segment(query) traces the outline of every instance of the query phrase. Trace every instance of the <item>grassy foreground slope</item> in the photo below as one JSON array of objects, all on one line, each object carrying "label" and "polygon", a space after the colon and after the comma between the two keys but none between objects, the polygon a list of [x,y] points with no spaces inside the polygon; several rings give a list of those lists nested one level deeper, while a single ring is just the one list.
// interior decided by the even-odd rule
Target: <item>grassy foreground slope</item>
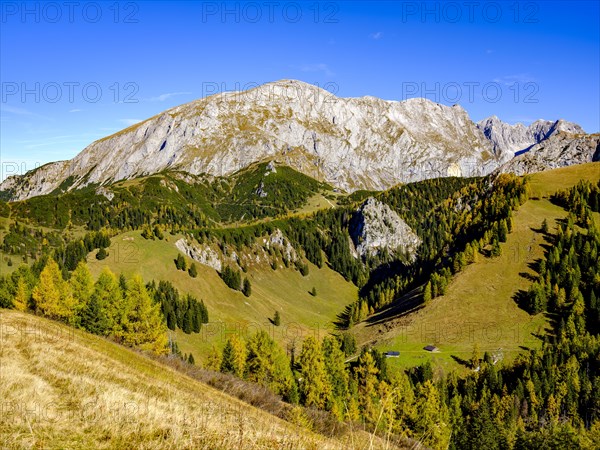
[{"label": "grassy foreground slope", "polygon": [[294,425],[244,403],[142,355],[100,338],[39,317],[10,310],[0,310],[0,396],[3,408],[0,417],[0,447],[4,449],[21,448],[115,449],[130,448],[160,449],[301,448],[313,449],[346,448],[364,448],[370,443],[379,448],[388,447],[376,438],[363,433],[351,433],[337,440],[326,438]]},{"label": "grassy foreground slope", "polygon": [[[533,317],[517,306],[516,296],[520,290],[526,290],[531,283],[530,277],[536,275],[531,266],[543,256],[545,240],[540,230],[541,223],[546,219],[551,230],[556,227],[557,221],[567,216],[565,210],[551,203],[548,197],[558,190],[574,186],[582,179],[597,182],[600,178],[600,163],[590,163],[538,173],[531,176],[531,198],[513,214],[513,231],[508,236],[507,242],[500,244],[503,253],[498,258],[486,258],[480,255],[477,262],[466,267],[452,281],[448,288],[446,295],[436,298],[427,306],[409,314],[374,323],[363,322],[355,328],[358,343],[374,345],[384,351],[393,350],[400,351],[400,357],[387,360],[392,365],[398,367],[408,367],[421,364],[429,360],[436,366],[448,369],[461,367],[461,360],[469,360],[476,345],[483,352],[498,353],[504,360],[512,360],[524,347],[533,348],[542,344],[535,335],[544,333],[547,318],[541,313]],[[427,345],[438,346],[438,351],[431,353],[422,348]]]}]

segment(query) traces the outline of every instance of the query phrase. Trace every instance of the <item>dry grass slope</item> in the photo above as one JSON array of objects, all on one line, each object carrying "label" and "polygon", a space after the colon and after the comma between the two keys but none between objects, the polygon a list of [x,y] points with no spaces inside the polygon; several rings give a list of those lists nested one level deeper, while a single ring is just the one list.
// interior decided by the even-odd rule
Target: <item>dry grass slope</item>
[{"label": "dry grass slope", "polygon": [[246,449],[298,448],[317,449],[387,447],[385,443],[366,434],[354,433],[337,440],[326,438],[270,415],[146,357],[98,337],[32,315],[0,309],[0,394],[2,410],[0,417],[0,449],[30,448],[109,449]]}]

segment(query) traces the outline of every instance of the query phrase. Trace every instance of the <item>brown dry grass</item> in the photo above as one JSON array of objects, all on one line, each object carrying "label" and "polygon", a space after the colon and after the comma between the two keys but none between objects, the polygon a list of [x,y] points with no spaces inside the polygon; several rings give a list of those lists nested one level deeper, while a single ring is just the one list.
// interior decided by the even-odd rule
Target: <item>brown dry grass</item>
[{"label": "brown dry grass", "polygon": [[[391,448],[377,438],[370,444],[371,437],[365,432],[352,432],[332,439],[290,423],[230,396],[168,366],[106,340],[32,315],[9,310],[0,310],[0,448],[139,449],[237,449],[284,448],[288,449],[369,448]],[[257,394],[255,399],[264,398]]]}]

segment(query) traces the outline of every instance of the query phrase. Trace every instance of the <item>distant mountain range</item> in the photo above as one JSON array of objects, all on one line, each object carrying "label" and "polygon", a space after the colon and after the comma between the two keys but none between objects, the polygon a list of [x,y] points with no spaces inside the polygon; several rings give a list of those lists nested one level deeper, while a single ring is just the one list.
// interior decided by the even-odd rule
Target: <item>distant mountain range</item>
[{"label": "distant mountain range", "polygon": [[263,85],[245,92],[225,92],[178,106],[91,144],[71,160],[50,163],[20,176],[9,177],[0,186],[4,199],[20,200],[61,190],[75,189],[90,185],[102,185],[168,170],[178,170],[196,174],[227,176],[256,162],[272,160],[346,191],[361,189],[386,189],[396,184],[446,176],[479,176],[499,170],[525,173],[600,159],[600,135],[587,135],[579,125],[562,120],[552,121],[539,120],[527,127],[521,124],[510,125],[493,116],[478,123],[472,121],[460,105],[449,107],[423,99],[388,101],[372,97],[339,98],[316,86],[293,80],[283,80]]}]

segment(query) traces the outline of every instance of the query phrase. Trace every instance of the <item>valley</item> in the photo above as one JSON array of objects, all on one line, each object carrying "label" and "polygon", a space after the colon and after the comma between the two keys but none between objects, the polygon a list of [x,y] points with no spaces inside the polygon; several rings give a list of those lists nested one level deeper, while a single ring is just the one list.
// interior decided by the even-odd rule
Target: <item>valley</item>
[{"label": "valley", "polygon": [[[549,355],[557,339],[589,339],[597,321],[597,231],[600,220],[600,172],[595,135],[584,135],[574,123],[539,121],[526,131],[491,120],[478,125],[499,159],[505,148],[528,146],[519,156],[469,176],[450,164],[448,176],[428,176],[406,184],[404,174],[390,179],[352,185],[329,175],[315,180],[305,166],[280,156],[252,161],[229,173],[204,173],[180,166],[98,182],[71,175],[50,190],[34,181],[55,166],[4,181],[0,208],[0,320],[6,321],[2,365],[18,375],[4,389],[19,420],[0,423],[12,437],[11,444],[62,446],[63,428],[23,415],[14,401],[26,395],[52,404],[59,390],[66,398],[67,426],[75,430],[68,438],[80,447],[116,448],[128,440],[153,449],[160,441],[176,448],[226,448],[236,442],[243,447],[403,448],[421,444],[441,449],[463,437],[452,437],[452,430],[460,430],[459,417],[476,406],[459,402],[466,396],[486,397],[490,385],[498,402],[525,402],[546,417],[554,410],[535,406],[532,392],[551,401],[538,380],[523,387],[521,379],[539,368],[536,355]],[[83,400],[110,395],[108,388],[91,388],[90,376],[104,381],[117,372],[117,381],[106,384],[115,392],[110,401],[144,403],[145,410],[135,412],[136,434],[105,421],[90,425],[76,416]],[[66,333],[77,351],[52,343],[40,345],[9,330],[32,327],[47,331],[53,326]],[[190,395],[211,399],[208,403],[227,410],[234,403],[240,414],[216,421],[240,432],[223,432],[201,414],[205,405],[188,399]],[[510,441],[523,420],[534,421],[533,413],[506,409],[503,439]],[[187,421],[181,426],[173,403],[188,403],[193,420],[202,420],[201,432]],[[588,408],[582,403],[596,400],[561,397],[562,408]],[[270,422],[266,414],[282,420],[246,433],[252,420]],[[584,449],[595,433],[583,428],[579,443]],[[142,379],[141,392],[128,387],[132,379]],[[522,438],[539,439],[530,424]],[[582,372],[588,391],[597,379]],[[596,344],[578,357],[588,362]],[[104,361],[100,368],[85,362],[89,357]],[[170,426],[159,425],[155,417],[169,417]],[[122,139],[142,124],[109,139]],[[419,410],[437,404],[428,417]],[[127,370],[118,365],[134,357]],[[566,145],[558,158],[552,157],[561,145]],[[29,393],[29,380],[40,386]],[[434,436],[429,431],[434,422],[439,429]],[[42,377],[41,364],[52,368]]]}]

